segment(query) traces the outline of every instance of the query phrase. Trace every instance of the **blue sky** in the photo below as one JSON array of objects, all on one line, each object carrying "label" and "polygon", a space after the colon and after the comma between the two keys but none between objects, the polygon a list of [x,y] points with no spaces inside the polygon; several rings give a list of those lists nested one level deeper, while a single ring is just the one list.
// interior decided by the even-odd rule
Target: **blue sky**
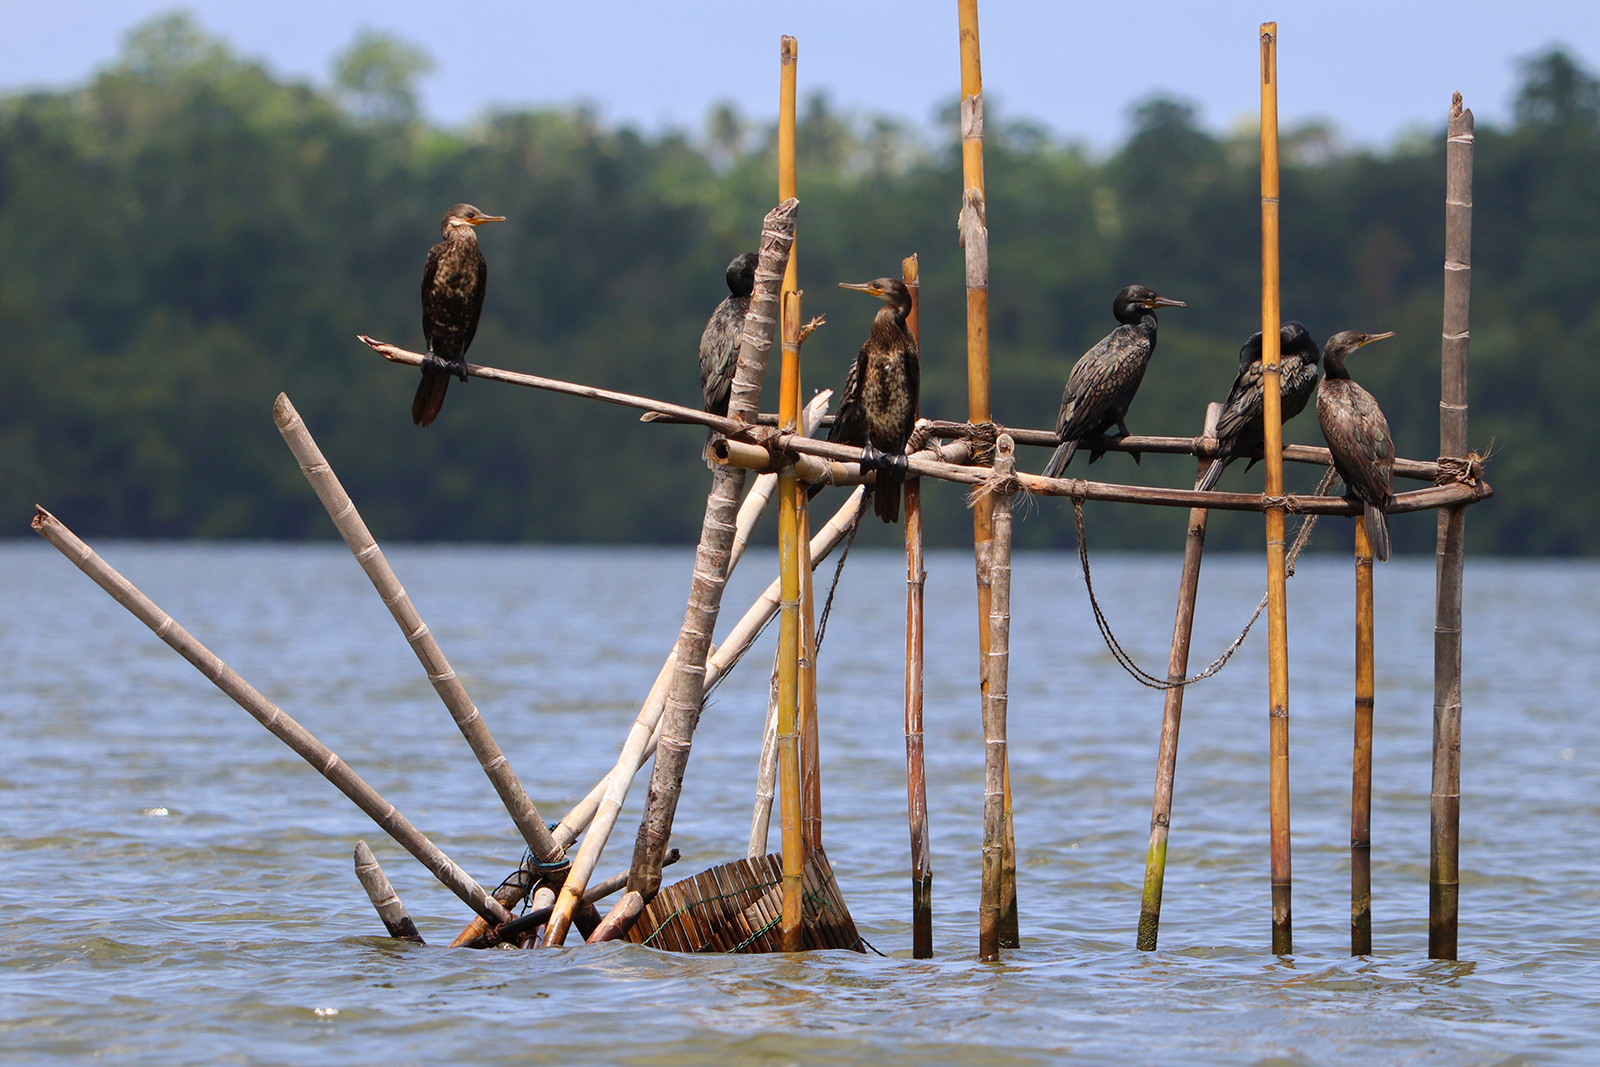
[{"label": "blue sky", "polygon": [[[310,0],[194,0],[186,5],[207,29],[282,73],[326,82],[331,58],[363,27],[388,31],[426,47],[438,67],[421,85],[424,108],[436,120],[461,123],[489,106],[590,101],[607,117],[652,129],[670,125],[699,132],[711,104],[730,99],[758,119],[775,112],[777,38],[783,32],[800,38],[802,93],[825,87],[845,109],[889,113],[920,125],[958,90],[955,0],[815,0],[784,5],[769,2],[606,0],[562,4],[484,0],[317,3]],[[1595,0],[1465,0],[1449,5],[1409,0],[1323,2],[1097,3],[988,0],[980,6],[987,96],[1005,114],[1039,120],[1056,133],[1108,148],[1126,131],[1129,104],[1159,90],[1194,100],[1208,125],[1222,130],[1255,110],[1256,25],[1265,17],[1278,20],[1284,123],[1313,118],[1331,119],[1348,142],[1381,146],[1409,127],[1440,122],[1453,89],[1460,89],[1482,120],[1507,118],[1517,59],[1559,40],[1592,64],[1600,63],[1600,3]],[[126,28],[174,5],[150,0],[0,0],[0,89],[72,84],[115,55]]]}]

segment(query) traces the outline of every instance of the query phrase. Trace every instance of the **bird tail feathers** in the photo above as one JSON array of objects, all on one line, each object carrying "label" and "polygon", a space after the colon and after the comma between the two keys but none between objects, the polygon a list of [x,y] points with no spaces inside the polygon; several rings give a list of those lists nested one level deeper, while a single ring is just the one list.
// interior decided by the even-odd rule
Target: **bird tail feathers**
[{"label": "bird tail feathers", "polygon": [[1049,478],[1058,478],[1069,464],[1075,452],[1077,445],[1077,440],[1070,440],[1063,443],[1057,448],[1043,472],[1043,476]]},{"label": "bird tail feathers", "polygon": [[904,476],[901,471],[885,467],[877,470],[874,494],[874,506],[875,514],[886,523],[895,523],[899,522],[900,506]]},{"label": "bird tail feathers", "polygon": [[1381,561],[1387,561],[1390,555],[1391,546],[1386,513],[1380,508],[1364,502],[1363,506],[1366,528],[1374,559]]},{"label": "bird tail feathers", "polygon": [[430,374],[424,373],[413,401],[412,412],[414,424],[425,427],[431,424],[437,417],[441,409],[450,381],[449,374]]},{"label": "bird tail feathers", "polygon": [[1218,482],[1229,461],[1225,458],[1219,458],[1212,461],[1194,488],[1199,491],[1210,491]]}]

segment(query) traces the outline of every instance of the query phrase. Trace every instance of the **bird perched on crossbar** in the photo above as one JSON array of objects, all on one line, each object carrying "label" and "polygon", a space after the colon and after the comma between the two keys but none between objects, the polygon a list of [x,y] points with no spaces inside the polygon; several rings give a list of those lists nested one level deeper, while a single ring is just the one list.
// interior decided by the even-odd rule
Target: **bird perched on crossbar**
[{"label": "bird perched on crossbar", "polygon": [[466,381],[465,354],[476,334],[487,284],[487,264],[480,250],[474,228],[485,223],[504,221],[504,216],[488,216],[470,204],[457,204],[449,209],[441,222],[442,240],[429,250],[421,286],[424,334],[427,340],[427,355],[421,367],[422,379],[411,406],[415,425],[429,426],[439,415],[452,374]]},{"label": "bird perched on crossbar", "polygon": [[[1262,364],[1262,335],[1257,331],[1241,347],[1239,371],[1219,418],[1216,433],[1220,457],[1213,460],[1196,486],[1200,490],[1212,490],[1227,466],[1236,458],[1250,457],[1250,466],[1254,465],[1264,444]],[[1280,331],[1280,400],[1281,422],[1286,423],[1303,410],[1316,390],[1321,352],[1304,325],[1296,321],[1282,323]]]},{"label": "bird perched on crossbar", "polygon": [[840,287],[873,295],[885,303],[874,316],[870,333],[848,375],[836,420],[827,440],[863,448],[862,470],[875,470],[874,507],[876,515],[888,524],[899,521],[901,491],[907,467],[904,450],[917,420],[920,384],[919,350],[906,324],[913,303],[909,290],[899,278],[885,277],[866,283],[840,283]]},{"label": "bird perched on crossbar", "polygon": [[706,323],[699,343],[699,367],[706,412],[722,416],[727,416],[731,386],[735,374],[741,334],[754,289],[754,273],[760,257],[754,252],[746,252],[734,258],[727,266],[725,277],[730,294],[720,302]]},{"label": "bird perched on crossbar", "polygon": [[1344,363],[1348,355],[1367,344],[1394,336],[1393,332],[1372,335],[1356,331],[1343,331],[1329,338],[1323,348],[1325,375],[1317,394],[1318,419],[1337,470],[1350,494],[1361,501],[1368,535],[1376,560],[1388,560],[1391,548],[1385,509],[1393,505],[1393,471],[1395,448],[1385,416],[1370,393],[1350,378]]},{"label": "bird perched on crossbar", "polygon": [[[1044,477],[1059,477],[1072,459],[1080,439],[1102,436],[1115,425],[1124,436],[1128,433],[1124,419],[1156,345],[1157,328],[1156,307],[1185,307],[1186,303],[1166,298],[1141,285],[1132,285],[1120,290],[1113,302],[1113,314],[1121,324],[1079,359],[1068,376],[1058,417],[1057,432],[1061,442],[1044,471]],[[1100,452],[1091,453],[1091,462],[1099,457]]]}]

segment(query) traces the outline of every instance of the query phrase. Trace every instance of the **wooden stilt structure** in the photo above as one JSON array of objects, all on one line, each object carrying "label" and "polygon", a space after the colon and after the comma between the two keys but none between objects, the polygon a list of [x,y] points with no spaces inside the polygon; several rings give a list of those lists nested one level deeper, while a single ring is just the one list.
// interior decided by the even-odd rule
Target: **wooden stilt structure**
[{"label": "wooden stilt structure", "polygon": [[[989,564],[990,592],[989,638],[986,660],[983,717],[985,748],[984,804],[984,839],[982,857],[982,892],[979,913],[979,959],[987,961],[998,961],[1004,935],[1002,924],[1006,905],[1004,860],[1006,839],[1008,742],[1007,727],[1013,489],[1001,488],[994,491],[992,535]],[[1001,434],[995,445],[994,475],[1003,486],[1015,472],[1014,444],[1010,436]]]},{"label": "wooden stilt structure", "polygon": [[[905,682],[905,726],[908,808],[912,886],[912,911],[913,959],[933,957],[931,899],[932,876],[924,752],[923,707],[924,603],[926,573],[924,565],[920,478],[906,478],[903,489],[907,578],[907,604]],[[902,278],[911,294],[912,308],[907,317],[907,329],[920,348],[920,285],[918,256],[912,255],[902,261]]]},{"label": "wooden stilt structure", "polygon": [[1372,789],[1374,699],[1375,695],[1374,648],[1373,556],[1365,521],[1360,518],[1353,523],[1355,529],[1356,615],[1356,653],[1351,825],[1351,956],[1364,956],[1372,953],[1370,855],[1370,820]]},{"label": "wooden stilt structure", "polygon": [[[1429,958],[1456,960],[1458,923],[1462,628],[1465,505],[1440,510],[1437,526],[1434,717],[1430,852]],[[1469,327],[1474,119],[1456,92],[1449,115],[1447,147],[1445,294],[1441,353],[1440,464],[1452,459],[1469,470],[1467,434],[1467,361],[1470,338]]]}]

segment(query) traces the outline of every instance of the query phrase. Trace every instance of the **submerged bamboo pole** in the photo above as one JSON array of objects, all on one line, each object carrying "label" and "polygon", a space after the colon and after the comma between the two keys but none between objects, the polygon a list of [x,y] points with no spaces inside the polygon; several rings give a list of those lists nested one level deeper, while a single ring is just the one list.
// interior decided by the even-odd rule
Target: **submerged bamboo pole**
[{"label": "submerged bamboo pole", "polygon": [[31,526],[124,607],[272,733],[291,748],[351,800],[473,910],[497,923],[509,920],[507,910],[317,738],[235,672],[127,580],[42,506],[37,508]]},{"label": "submerged bamboo pole", "polygon": [[[912,921],[913,959],[933,957],[931,899],[932,877],[924,751],[923,690],[925,566],[919,477],[906,478],[903,487],[907,582],[907,602],[905,680],[905,733],[912,892]],[[902,278],[910,293],[912,305],[906,326],[920,348],[920,288],[918,255],[912,255],[902,261]]]},{"label": "submerged bamboo pole", "polygon": [[[1136,944],[1140,951],[1153,951],[1157,948],[1181,717],[1186,686],[1175,686],[1165,691],[1144,887]],[[1186,678],[1201,563],[1209,513],[1205,508],[1190,509],[1169,663],[1168,682],[1177,682]],[[1214,437],[1222,406],[1214,402],[1208,405],[1203,436]],[[1209,464],[1203,459],[1198,466],[1202,475]]]},{"label": "submerged bamboo pole", "polygon": [[[1269,785],[1273,953],[1281,955],[1292,953],[1292,936],[1288,717],[1289,713],[1284,506],[1266,507],[1266,533],[1268,564],[1269,720]],[[1265,497],[1283,497],[1280,353],[1279,195],[1276,35],[1276,22],[1260,26],[1261,98],[1262,347]]]},{"label": "submerged bamboo pole", "polygon": [[[1005,489],[995,491],[989,565],[990,595],[989,637],[984,691],[983,722],[985,743],[984,828],[981,899],[979,913],[979,959],[987,961],[998,960],[1003,941],[1003,916],[1006,905],[1004,864],[1006,848],[1008,742],[1007,731],[1012,525],[1013,494]],[[1014,445],[1009,436],[1001,435],[995,445],[994,472],[1002,480],[1014,472]]]},{"label": "submerged bamboo pole", "polygon": [[481,715],[363,521],[357,509],[286,394],[280,392],[273,407],[274,422],[338,530],[390,612],[503,803],[526,844],[540,864],[558,864],[565,855],[487,727]]},{"label": "submerged bamboo pole", "polygon": [[391,938],[426,944],[366,841],[359,839],[354,849],[354,865],[355,873]]},{"label": "submerged bamboo pole", "polygon": [[[1433,767],[1431,795],[1429,957],[1456,960],[1458,927],[1462,627],[1465,506],[1440,511],[1437,529]],[[1457,92],[1453,97],[1447,133],[1447,169],[1445,289],[1441,358],[1440,456],[1462,458],[1467,456],[1467,361],[1470,338],[1469,325],[1474,119]]]},{"label": "submerged bamboo pole", "polygon": [[[672,658],[671,680],[666,686],[647,807],[637,836],[628,895],[614,909],[616,922],[602,924],[600,932],[622,936],[659,887],[661,861],[666,848],[692,740],[706,692],[707,655],[729,569],[743,478],[717,472],[708,499],[685,618]],[[786,199],[764,218],[752,301],[745,319],[735,377],[730,392],[729,416],[736,422],[757,409],[781,281],[793,237],[799,202]],[[598,839],[591,848],[587,839],[564,884],[546,933],[546,944],[561,945],[604,843],[605,834],[590,834]],[[607,782],[606,801],[620,809],[633,776],[625,764],[632,758],[626,749]],[[639,730],[630,732],[630,743],[642,749],[650,735]]]},{"label": "submerged bamboo pole", "polygon": [[1354,546],[1356,581],[1356,654],[1351,824],[1351,956],[1364,956],[1372,953],[1370,858],[1370,818],[1372,791],[1374,696],[1374,646],[1373,556],[1365,521],[1356,520]]},{"label": "submerged bamboo pole", "polygon": [[[532,901],[529,910],[503,926],[491,929],[485,928],[472,938],[464,941],[460,947],[479,949],[489,948],[501,943],[515,944],[533,936],[539,928],[547,923],[553,911],[553,892],[548,900],[538,896]],[[626,887],[629,872],[625,870],[592,885],[583,892],[582,904],[592,908],[594,903]],[[680,857],[679,849],[671,848],[663,859],[663,868],[676,863]],[[548,891],[548,887],[541,887],[540,894]]]}]

